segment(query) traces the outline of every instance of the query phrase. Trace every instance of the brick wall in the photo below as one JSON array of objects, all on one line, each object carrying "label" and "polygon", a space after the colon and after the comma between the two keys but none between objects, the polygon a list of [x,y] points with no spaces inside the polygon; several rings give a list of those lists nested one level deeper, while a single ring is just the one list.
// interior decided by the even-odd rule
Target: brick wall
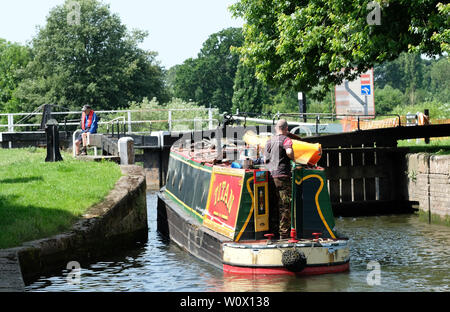
[{"label": "brick wall", "polygon": [[431,215],[436,216],[448,221],[450,217],[450,155],[444,155],[440,156],[421,153],[416,154],[406,154],[406,165],[407,195],[410,201],[419,201],[419,209],[427,214],[431,211]]}]

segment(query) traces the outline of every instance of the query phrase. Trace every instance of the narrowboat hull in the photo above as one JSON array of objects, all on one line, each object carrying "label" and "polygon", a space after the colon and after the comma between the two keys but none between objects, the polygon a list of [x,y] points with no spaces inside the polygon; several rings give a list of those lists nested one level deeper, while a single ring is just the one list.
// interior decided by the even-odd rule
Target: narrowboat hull
[{"label": "narrowboat hull", "polygon": [[[298,276],[345,272],[349,270],[349,244],[347,239],[331,240],[315,239],[307,240],[300,240],[295,243],[291,243],[287,240],[277,241],[245,241],[239,243],[231,242],[229,238],[215,232],[203,226],[194,218],[190,216],[173,200],[162,190],[158,195],[158,231],[195,257],[210,264],[228,274],[259,275],[294,275]],[[300,271],[289,270],[282,264],[282,253],[289,249],[296,249],[302,252],[306,257],[306,266]]]},{"label": "narrowboat hull", "polygon": [[157,230],[162,234],[174,242],[180,247],[199,259],[204,261],[222,270],[222,262],[223,254],[221,245],[229,239],[204,227],[194,218],[186,213],[178,204],[168,197],[164,191],[158,192],[157,219]]},{"label": "narrowboat hull", "polygon": [[[343,272],[349,270],[349,253],[347,241],[339,241],[325,242],[322,240],[303,240],[295,243],[291,243],[287,240],[270,243],[264,242],[243,244],[229,243],[224,244],[223,268],[224,272],[237,274],[290,275],[312,275]],[[286,267],[283,263],[282,253],[294,250],[304,254],[306,262],[304,267],[300,270],[293,270]]]},{"label": "narrowboat hull", "polygon": [[[307,275],[343,272],[349,270],[349,241],[345,238],[337,238],[324,169],[312,166],[294,166],[292,172],[291,239],[275,239],[279,226],[279,215],[277,198],[269,172],[262,166],[257,166],[245,168],[232,166],[236,163],[216,159],[213,149],[196,150],[191,148],[173,147],[170,154],[166,185],[158,192],[158,231],[194,256],[222,270],[226,274],[271,275]],[[234,147],[233,154],[250,154],[251,151]]]}]

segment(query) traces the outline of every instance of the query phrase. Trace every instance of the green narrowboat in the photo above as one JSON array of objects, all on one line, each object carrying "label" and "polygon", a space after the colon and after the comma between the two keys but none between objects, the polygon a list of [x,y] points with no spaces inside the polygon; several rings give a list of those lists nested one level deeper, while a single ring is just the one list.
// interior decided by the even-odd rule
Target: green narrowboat
[{"label": "green narrowboat", "polygon": [[[166,184],[158,194],[158,230],[194,256],[219,268],[228,274],[271,274],[305,275],[343,272],[349,270],[349,239],[337,237],[324,168],[315,166],[298,164],[293,164],[292,175],[292,184],[291,239],[276,239],[278,229],[276,203],[268,171],[257,161],[259,150],[247,145],[208,143],[207,147],[197,148],[193,145],[183,146],[182,142],[176,142],[171,149],[167,174]],[[234,161],[225,155],[246,155]],[[247,155],[253,155],[253,159]]]}]

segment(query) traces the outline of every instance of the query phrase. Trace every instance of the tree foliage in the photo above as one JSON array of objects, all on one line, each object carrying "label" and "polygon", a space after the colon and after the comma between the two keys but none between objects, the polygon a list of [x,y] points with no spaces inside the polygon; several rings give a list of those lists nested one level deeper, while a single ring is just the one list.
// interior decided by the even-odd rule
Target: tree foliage
[{"label": "tree foliage", "polygon": [[244,63],[239,63],[237,70],[233,89],[234,91],[232,101],[232,110],[233,114],[237,109],[241,112],[254,113],[259,113],[263,111],[263,108],[267,108],[271,101],[271,91],[268,86],[256,78],[254,69],[243,64]]},{"label": "tree foliage", "polygon": [[398,89],[393,88],[391,85],[387,84],[382,88],[376,88],[374,93],[376,96],[376,103],[375,108],[377,114],[381,114],[383,115],[388,114],[397,106],[405,103],[405,97],[403,93]]},{"label": "tree foliage", "polygon": [[177,66],[173,69],[175,73],[169,83],[173,88],[173,92],[175,97],[188,101],[194,101],[205,107],[210,107],[218,108],[222,111],[230,111],[232,106],[233,88],[239,57],[231,52],[231,47],[241,46],[243,42],[243,37],[240,28],[228,28],[211,35],[204,43],[202,48],[197,58],[192,58],[188,59],[182,64]]},{"label": "tree foliage", "polygon": [[431,67],[429,72],[430,77],[429,88],[433,93],[436,100],[444,103],[450,104],[450,60],[448,57],[444,57],[435,62],[435,64]]},{"label": "tree foliage", "polygon": [[439,116],[450,116],[447,106],[450,105],[450,61],[448,57],[443,57],[435,59],[428,59],[420,57],[418,53],[402,53],[399,58],[393,61],[387,62],[375,67],[374,71],[375,75],[375,106],[377,114],[396,113],[401,113],[423,111],[423,107],[428,107],[433,114],[432,118]]},{"label": "tree foliage", "polygon": [[26,66],[30,60],[30,52],[28,48],[15,43],[8,42],[4,39],[0,39],[0,111],[8,111],[17,104],[17,100],[14,96],[14,93],[20,81],[20,73]]},{"label": "tree foliage", "polygon": [[164,90],[163,70],[155,61],[156,53],[144,51],[137,46],[148,35],[144,32],[136,30],[129,32],[118,16],[110,12],[109,6],[95,0],[77,0],[79,7],[79,20],[70,22],[69,18],[75,8],[68,4],[74,2],[67,0],[65,4],[56,7],[49,12],[46,25],[40,29],[37,35],[32,41],[32,60],[27,66],[23,79],[16,93],[22,104],[17,110],[29,110],[44,103],[55,104],[73,109],[79,109],[82,104],[92,104],[97,109],[113,109],[126,107],[129,101],[138,101],[145,97],[157,97],[163,101],[168,100]]},{"label": "tree foliage", "polygon": [[410,50],[429,55],[436,55],[448,50],[449,35],[448,5],[439,4],[438,0],[421,1],[409,0],[395,0],[387,1],[377,0],[381,8],[381,24],[368,23],[368,18],[374,9],[367,5],[372,0],[333,0],[329,1],[319,0],[271,0],[241,0],[231,7],[234,15],[245,19],[244,31],[245,41],[244,45],[237,49],[247,65],[255,67],[257,76],[272,85],[281,85],[288,83],[291,88],[300,91],[309,91],[318,86],[312,94],[323,95],[329,86],[341,83],[344,78],[351,80],[375,65],[397,58],[402,52]]},{"label": "tree foliage", "polygon": [[[247,22],[244,28],[228,28],[213,34],[204,42],[196,58],[190,58],[166,72],[156,61],[156,53],[142,50],[138,46],[148,34],[139,30],[128,31],[117,15],[111,13],[109,7],[98,0],[67,0],[65,4],[56,7],[49,12],[46,25],[40,29],[28,48],[0,39],[0,112],[32,111],[41,104],[55,104],[72,109],[78,109],[84,104],[91,103],[97,109],[112,109],[130,107],[157,107],[168,102],[170,95],[174,97],[170,105],[181,105],[219,108],[221,112],[239,111],[257,113],[298,112],[297,91],[307,92],[308,112],[333,112],[334,86],[344,78],[348,79],[373,66],[375,75],[375,105],[377,113],[387,113],[420,110],[428,105],[433,112],[447,117],[450,98],[450,63],[448,57],[424,58],[424,54],[435,55],[449,50],[448,4],[440,4],[435,0],[418,1],[406,0],[378,1],[381,6],[381,25],[370,24],[367,18],[370,11],[369,0],[310,0],[271,0],[241,0],[232,7],[234,14],[245,18]],[[74,9],[73,3],[79,3],[79,23],[68,20]]]}]

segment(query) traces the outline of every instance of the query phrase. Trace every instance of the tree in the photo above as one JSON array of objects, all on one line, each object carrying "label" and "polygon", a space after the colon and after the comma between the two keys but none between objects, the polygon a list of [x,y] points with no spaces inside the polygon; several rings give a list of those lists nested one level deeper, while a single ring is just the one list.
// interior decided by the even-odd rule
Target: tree
[{"label": "tree", "polygon": [[261,113],[264,107],[267,107],[271,101],[271,94],[268,86],[256,78],[254,69],[243,64],[239,63],[237,70],[233,88],[234,90],[232,101],[233,104],[232,109],[233,114],[237,109],[241,112],[254,113]]},{"label": "tree", "polygon": [[430,88],[435,95],[436,100],[440,101],[443,103],[450,104],[450,61],[448,57],[443,57],[431,65],[430,74],[431,79],[430,84]]},{"label": "tree", "polygon": [[413,54],[403,54],[403,59],[402,57],[404,71],[403,74],[403,78],[405,82],[406,88],[405,93],[407,96],[410,105],[414,105],[418,99],[418,91],[422,86],[423,74],[421,58],[420,54],[415,53]]},{"label": "tree", "polygon": [[243,41],[242,32],[240,28],[228,28],[211,35],[204,43],[198,57],[194,59],[190,58],[182,64],[177,66],[175,70],[175,77],[172,84],[173,88],[174,96],[182,99],[186,101],[192,100],[207,108],[210,105],[223,111],[230,111],[232,105],[233,89],[234,81],[239,61],[239,56],[231,52],[231,47],[237,47],[242,45]]},{"label": "tree", "polygon": [[271,114],[274,114],[278,112],[283,113],[299,113],[298,97],[298,93],[294,91],[287,88],[280,87],[274,94],[271,100],[272,103],[264,108],[264,111]]},{"label": "tree", "polygon": [[405,103],[405,97],[403,93],[399,90],[394,88],[389,85],[385,85],[384,88],[376,88],[374,93],[375,95],[375,104],[376,102],[375,108],[377,114],[387,114],[391,112],[395,107],[401,105]]},{"label": "tree", "polygon": [[4,111],[5,112],[11,111],[17,101],[13,95],[20,81],[20,71],[24,69],[30,60],[30,52],[28,48],[15,43],[8,42],[4,39],[0,39],[0,112]]},{"label": "tree", "polygon": [[201,69],[199,65],[199,60],[190,58],[183,62],[183,64],[172,67],[169,71],[171,74],[171,82],[169,82],[173,89],[173,93],[175,97],[182,99],[186,101],[203,99],[203,95],[201,93],[202,88],[201,85],[202,81],[200,80],[201,76],[200,73]]},{"label": "tree", "polygon": [[398,59],[391,61],[387,61],[374,67],[374,76],[375,83],[377,87],[383,89],[387,84],[394,88],[405,91],[406,87],[403,75],[404,69],[403,71],[402,65],[398,57]]},{"label": "tree", "polygon": [[143,41],[147,34],[137,30],[129,32],[116,14],[111,14],[108,6],[96,0],[67,0],[65,4],[56,7],[50,11],[46,25],[40,29],[38,34],[32,41],[32,53],[33,59],[27,66],[23,81],[19,86],[16,94],[23,104],[19,109],[30,110],[42,104],[56,104],[72,109],[78,109],[84,104],[92,104],[97,109],[109,109],[126,108],[129,101],[140,101],[145,97],[157,97],[161,101],[167,101],[167,95],[164,89],[164,74],[162,69],[155,61],[156,53],[144,51],[138,48],[138,44]]},{"label": "tree", "polygon": [[[377,1],[380,11],[375,7],[369,5],[370,0],[353,1],[349,0],[293,0],[289,1],[279,0],[268,1],[252,0],[241,0],[231,7],[234,15],[245,19],[244,31],[245,41],[243,46],[236,49],[241,55],[247,65],[256,67],[257,76],[270,84],[277,85],[288,83],[290,87],[300,91],[309,91],[318,86],[311,95],[325,95],[328,86],[341,83],[344,78],[351,80],[377,64],[397,58],[400,53],[409,50],[428,55],[437,55],[448,50],[449,35],[448,28],[448,5],[439,4],[438,0],[421,1],[407,0]],[[381,25],[375,24],[368,18],[381,12]]]},{"label": "tree", "polygon": [[[435,59],[435,58],[428,59],[422,57],[417,53],[402,53],[396,60],[385,62],[375,67],[375,84],[380,90],[390,85],[393,89],[397,89],[407,97],[398,101],[405,105],[409,105],[413,106],[424,101],[431,101],[435,100],[444,103],[449,102],[449,83],[450,77],[448,73],[450,72],[449,60],[447,56]],[[377,90],[374,95],[377,97]],[[376,98],[376,107],[378,101]]]}]

